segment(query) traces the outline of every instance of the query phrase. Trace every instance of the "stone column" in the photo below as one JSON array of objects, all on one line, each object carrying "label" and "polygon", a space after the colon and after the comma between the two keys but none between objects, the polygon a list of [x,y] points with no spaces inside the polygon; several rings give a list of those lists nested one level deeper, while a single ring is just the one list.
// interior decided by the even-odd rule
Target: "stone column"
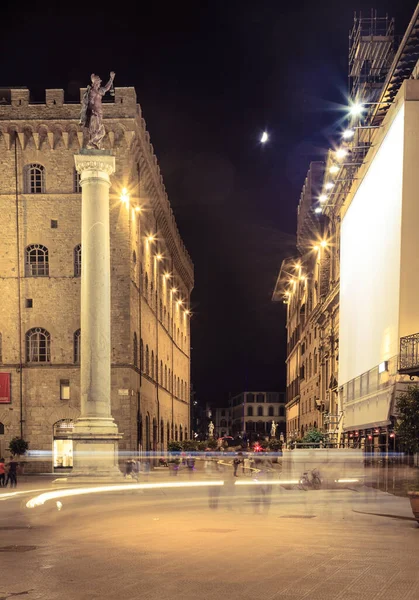
[{"label": "stone column", "polygon": [[115,158],[106,150],[82,150],[80,154],[75,156],[76,169],[80,174],[80,182],[82,190],[82,226],[81,247],[82,259],[81,282],[81,350],[80,354],[81,390],[81,415],[75,424],[73,436],[74,474],[107,477],[120,474],[117,464],[118,458],[118,441],[121,437],[111,414],[111,394],[110,281],[110,250],[109,199],[110,177],[115,171]]}]

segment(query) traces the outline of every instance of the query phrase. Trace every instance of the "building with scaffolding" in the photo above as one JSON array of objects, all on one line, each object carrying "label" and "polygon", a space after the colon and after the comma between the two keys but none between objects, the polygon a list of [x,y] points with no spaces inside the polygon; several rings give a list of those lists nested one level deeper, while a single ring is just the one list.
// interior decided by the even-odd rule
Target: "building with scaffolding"
[{"label": "building with scaffolding", "polygon": [[[369,17],[356,16],[350,36],[349,57],[349,84],[350,110],[348,127],[342,134],[342,144],[327,153],[323,179],[316,202],[312,203],[311,212],[323,219],[323,245],[319,247],[314,237],[311,244],[317,247],[319,272],[307,271],[320,288],[319,301],[310,318],[317,323],[319,340],[318,357],[322,370],[319,376],[319,405],[324,408],[323,418],[317,422],[332,444],[360,447],[368,451],[389,450],[396,441],[394,430],[397,394],[406,385],[407,375],[419,375],[419,312],[415,308],[419,267],[419,245],[415,228],[419,215],[415,200],[417,189],[414,173],[418,160],[419,118],[419,5],[396,52],[394,42],[394,21],[388,17],[378,18],[374,10]],[[301,328],[291,340],[300,350],[292,380],[287,363],[288,385],[291,397],[298,388],[300,394],[306,375],[306,362],[301,350],[305,348],[305,334]],[[288,306],[288,323],[298,303],[299,287],[285,271],[283,263],[273,298],[283,297]],[[293,405],[288,397],[287,419],[294,425]]]}]

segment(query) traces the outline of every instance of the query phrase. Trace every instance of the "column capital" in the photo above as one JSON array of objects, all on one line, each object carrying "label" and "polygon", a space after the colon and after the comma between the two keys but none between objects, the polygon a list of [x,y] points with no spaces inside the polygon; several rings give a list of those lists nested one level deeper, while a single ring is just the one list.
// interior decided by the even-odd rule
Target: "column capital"
[{"label": "column capital", "polygon": [[97,177],[105,179],[109,182],[109,176],[115,172],[115,156],[110,155],[108,151],[94,150],[84,150],[83,152],[74,156],[76,169],[81,175],[81,180],[91,177]]}]

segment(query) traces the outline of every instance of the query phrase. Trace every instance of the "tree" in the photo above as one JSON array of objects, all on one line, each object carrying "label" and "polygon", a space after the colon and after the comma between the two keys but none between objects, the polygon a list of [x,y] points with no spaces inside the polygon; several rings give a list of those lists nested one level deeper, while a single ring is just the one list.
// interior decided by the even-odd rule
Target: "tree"
[{"label": "tree", "polygon": [[407,391],[400,395],[397,401],[398,418],[396,426],[396,429],[399,440],[404,444],[407,450],[413,453],[419,452],[419,388],[416,384],[415,386],[409,386]]},{"label": "tree", "polygon": [[168,451],[171,452],[181,452],[182,450],[182,446],[180,442],[176,441],[169,441],[168,444]]},{"label": "tree", "polygon": [[303,444],[310,444],[312,448],[315,444],[321,445],[319,443],[324,441],[324,435],[320,430],[316,429],[311,429],[307,431],[302,440],[301,440]]},{"label": "tree", "polygon": [[29,445],[24,439],[17,437],[13,437],[15,438],[12,438],[9,444],[9,450],[13,455],[17,455],[20,456],[25,454],[28,449]]}]

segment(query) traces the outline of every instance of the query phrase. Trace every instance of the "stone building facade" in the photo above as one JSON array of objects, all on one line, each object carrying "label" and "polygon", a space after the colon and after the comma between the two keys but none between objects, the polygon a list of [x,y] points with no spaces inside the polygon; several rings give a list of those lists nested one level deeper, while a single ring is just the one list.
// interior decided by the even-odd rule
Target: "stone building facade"
[{"label": "stone building facade", "polygon": [[274,301],[283,300],[287,307],[287,440],[302,438],[311,429],[321,429],[330,436],[334,435],[337,407],[338,307],[339,278],[338,247],[335,242],[336,232],[332,221],[323,215],[314,212],[313,207],[317,204],[324,178],[325,162],[311,162],[301,194],[297,216],[297,254],[283,261],[273,296]]},{"label": "stone building facade", "polygon": [[[41,451],[46,457],[39,468],[63,467],[72,465],[71,431],[74,420],[79,416],[80,396],[80,306],[81,240],[81,191],[73,159],[83,145],[83,134],[78,124],[81,104],[65,103],[63,90],[46,90],[45,104],[31,104],[29,89],[2,89],[0,95],[0,205],[2,232],[0,242],[0,389],[0,445],[4,453],[12,436],[24,436],[33,451]],[[114,101],[103,104],[106,133],[104,144],[116,157],[116,170],[110,192],[111,310],[111,339],[112,413],[122,435],[120,451],[162,451],[170,439],[185,439],[190,437],[190,296],[194,281],[193,265],[179,234],[134,88],[115,88]]]},{"label": "stone building facade", "polygon": [[243,392],[229,399],[229,412],[231,416],[231,434],[234,438],[239,435],[246,436],[247,440],[263,439],[270,436],[272,421],[277,424],[276,435],[279,439],[281,433],[285,435],[285,394],[277,392],[268,392],[254,391],[252,392]]}]

